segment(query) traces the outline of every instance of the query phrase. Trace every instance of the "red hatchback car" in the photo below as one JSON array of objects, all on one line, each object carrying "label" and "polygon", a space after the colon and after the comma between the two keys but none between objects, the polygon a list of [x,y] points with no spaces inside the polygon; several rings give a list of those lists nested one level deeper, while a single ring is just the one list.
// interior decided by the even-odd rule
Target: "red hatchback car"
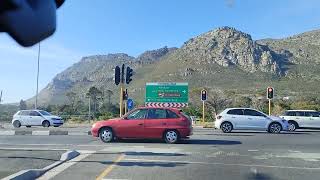
[{"label": "red hatchback car", "polygon": [[108,120],[100,121],[92,125],[91,133],[95,137],[99,137],[104,143],[110,142],[116,138],[126,138],[149,139],[162,139],[169,143],[175,143],[181,138],[186,138],[192,134],[192,124],[191,119],[180,110],[173,108],[160,108],[146,107],[142,107],[133,110],[128,113],[121,118],[112,119]]}]

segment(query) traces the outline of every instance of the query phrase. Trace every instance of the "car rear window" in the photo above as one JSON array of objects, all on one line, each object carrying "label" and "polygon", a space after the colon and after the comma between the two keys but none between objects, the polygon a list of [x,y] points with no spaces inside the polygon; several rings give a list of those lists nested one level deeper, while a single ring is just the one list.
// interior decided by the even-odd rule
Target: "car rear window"
[{"label": "car rear window", "polygon": [[19,115],[24,116],[29,116],[30,111],[20,111]]},{"label": "car rear window", "polygon": [[244,115],[244,113],[242,109],[231,109],[233,110],[229,110],[227,113],[227,114],[236,115]]},{"label": "car rear window", "polygon": [[179,116],[175,113],[170,110],[167,110],[167,117],[168,119],[179,118]]},{"label": "car rear window", "polygon": [[305,116],[305,112],[301,111],[296,111],[296,116]]},{"label": "car rear window", "polygon": [[296,116],[296,112],[292,111],[287,111],[286,113],[285,111],[285,116]]}]

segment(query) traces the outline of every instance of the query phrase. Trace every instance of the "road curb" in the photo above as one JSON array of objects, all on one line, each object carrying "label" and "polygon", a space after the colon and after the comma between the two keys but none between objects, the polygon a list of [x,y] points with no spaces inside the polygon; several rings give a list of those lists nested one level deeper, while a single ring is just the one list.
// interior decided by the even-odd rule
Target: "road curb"
[{"label": "road curb", "polygon": [[12,130],[6,130],[4,131],[0,131],[0,136],[7,136],[20,135],[24,135],[41,136],[46,136],[51,135],[49,136],[56,135],[69,135],[73,136],[82,135],[92,135],[91,132],[92,131],[66,131],[56,130],[44,131],[38,130],[32,131],[16,130],[18,131]]},{"label": "road curb", "polygon": [[41,176],[48,171],[60,165],[65,162],[70,160],[76,157],[81,154],[77,151],[73,150],[72,151],[68,151],[61,155],[60,160],[50,165],[45,167],[42,169],[35,169],[23,170],[11,175],[4,178],[2,179],[5,180],[22,180],[31,179],[35,179]]}]

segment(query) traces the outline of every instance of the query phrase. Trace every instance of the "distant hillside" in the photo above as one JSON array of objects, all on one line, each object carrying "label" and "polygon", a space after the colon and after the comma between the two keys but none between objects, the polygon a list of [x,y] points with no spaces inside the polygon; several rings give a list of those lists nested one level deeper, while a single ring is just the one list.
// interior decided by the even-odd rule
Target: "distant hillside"
[{"label": "distant hillside", "polygon": [[80,61],[59,74],[39,93],[40,104],[60,104],[66,102],[66,93],[71,91],[75,92],[80,98],[84,99],[86,93],[91,86],[95,86],[104,91],[109,90],[114,91],[113,101],[116,102],[118,95],[118,88],[114,84],[114,67],[124,63],[132,67],[135,72],[132,82],[128,88],[130,96],[143,103],[145,83],[153,81],[180,81],[189,82],[190,88],[195,89],[201,87],[206,87],[224,90],[233,90],[240,94],[247,94],[254,93],[271,85],[276,88],[277,95],[281,95],[285,96],[290,95],[305,94],[320,95],[320,71],[319,64],[320,42],[319,44],[320,31],[313,31],[283,39],[274,40],[269,39],[254,41],[250,35],[229,27],[223,27],[205,33],[193,38],[184,43],[181,48],[169,48],[165,47],[160,49],[147,51],[143,53],[136,58],[123,53],[83,57]]}]

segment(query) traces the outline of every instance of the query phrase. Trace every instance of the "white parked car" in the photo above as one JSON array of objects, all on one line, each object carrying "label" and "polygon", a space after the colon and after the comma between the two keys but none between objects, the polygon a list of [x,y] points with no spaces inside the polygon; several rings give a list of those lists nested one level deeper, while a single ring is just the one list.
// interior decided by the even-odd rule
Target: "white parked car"
[{"label": "white parked car", "polygon": [[45,111],[41,110],[20,110],[22,111],[18,111],[13,117],[12,124],[15,128],[18,128],[22,126],[30,127],[33,126],[40,126],[47,127],[52,126],[57,127],[63,125],[64,122],[61,117],[52,115],[49,113]]},{"label": "white parked car", "polygon": [[261,112],[254,109],[248,108],[229,108],[224,110],[224,111],[217,115],[217,118],[215,122],[215,127],[222,130],[224,133],[228,133],[232,131],[233,130],[265,130],[269,132],[270,133],[279,133],[282,131],[287,131],[289,125],[287,121],[279,117],[273,116],[269,116]]},{"label": "white parked car", "polygon": [[294,131],[299,128],[320,128],[320,113],[316,111],[312,110],[289,110],[285,112],[283,116],[279,116],[281,117],[287,120],[288,120],[289,126],[289,131]]}]

